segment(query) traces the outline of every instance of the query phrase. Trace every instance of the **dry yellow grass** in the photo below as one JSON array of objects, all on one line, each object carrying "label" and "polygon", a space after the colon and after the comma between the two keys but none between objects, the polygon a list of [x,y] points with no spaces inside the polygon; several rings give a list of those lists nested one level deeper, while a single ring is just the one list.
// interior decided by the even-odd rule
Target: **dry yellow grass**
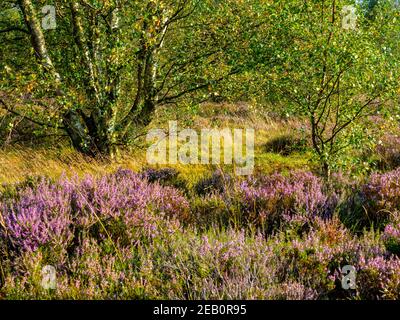
[{"label": "dry yellow grass", "polygon": [[[14,148],[0,151],[0,184],[16,183],[24,179],[29,176],[37,176],[42,175],[57,179],[63,175],[70,176],[77,175],[82,177],[86,174],[91,174],[96,176],[115,171],[119,168],[130,169],[137,172],[148,166],[145,157],[145,152],[141,151],[123,153],[118,160],[108,161],[95,160],[84,156],[68,148],[58,149],[36,149],[23,147],[14,147]],[[182,178],[192,184],[214,170],[213,166],[203,165],[184,165],[179,164],[168,166],[178,170]]]},{"label": "dry yellow grass", "polygon": [[[123,153],[117,161],[105,161],[91,159],[80,154],[68,147],[38,148],[31,148],[14,146],[0,150],[0,183],[14,183],[22,180],[28,176],[44,175],[53,178],[57,178],[64,174],[68,176],[76,174],[80,176],[87,174],[99,175],[117,170],[119,167],[139,171],[143,168],[148,166],[146,160],[146,150],[143,138],[139,142],[139,147]],[[195,116],[183,114],[183,118],[179,118],[178,124],[179,130],[186,128],[189,122],[191,128],[198,130],[205,128],[252,128],[256,129],[255,154],[255,171],[267,173],[298,168],[306,169],[309,164],[309,154],[296,154],[285,157],[276,154],[266,153],[263,147],[268,140],[291,131],[299,125],[299,120],[274,122],[257,108],[244,104],[225,104],[219,105],[205,104]],[[178,170],[182,178],[187,181],[189,186],[194,184],[200,179],[213,171],[218,167],[210,165],[186,165],[178,164],[169,166]],[[153,122],[150,127],[168,128],[168,119],[172,118],[168,115],[164,114],[165,110],[160,110],[158,115]],[[231,171],[233,167],[225,166],[224,170]]]},{"label": "dry yellow grass", "polygon": [[141,166],[141,160],[139,156],[131,157],[123,156],[119,161],[109,162],[91,159],[80,154],[69,148],[55,149],[39,149],[16,147],[9,149],[0,151],[0,182],[5,183],[11,183],[19,181],[27,176],[45,175],[51,177],[56,178],[64,174],[68,176],[75,174],[81,176],[88,173],[96,175],[116,170],[119,167],[129,168],[137,171]]}]

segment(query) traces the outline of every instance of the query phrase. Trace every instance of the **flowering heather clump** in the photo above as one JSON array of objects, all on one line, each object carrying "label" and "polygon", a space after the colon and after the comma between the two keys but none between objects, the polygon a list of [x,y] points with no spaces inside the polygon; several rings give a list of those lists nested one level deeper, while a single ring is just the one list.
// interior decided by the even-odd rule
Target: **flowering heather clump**
[{"label": "flowering heather clump", "polygon": [[273,298],[280,300],[314,300],[318,298],[318,294],[316,290],[309,288],[303,284],[293,281],[285,282],[280,285],[276,286],[272,294]]},{"label": "flowering heather clump", "polygon": [[[396,260],[388,258],[375,238],[368,235],[364,238],[355,238],[336,221],[328,221],[318,220],[308,234],[291,239],[282,232],[267,239],[263,235],[250,233],[245,230],[228,229],[224,231],[210,230],[205,233],[180,230],[171,234],[156,236],[153,242],[142,242],[129,247],[114,246],[110,240],[100,242],[87,236],[68,258],[68,263],[57,274],[57,289],[52,296],[40,289],[40,271],[46,261],[36,259],[40,256],[40,250],[33,254],[35,258],[24,263],[26,271],[21,274],[11,273],[7,278],[5,290],[8,297],[95,299],[133,299],[137,298],[170,299],[324,299],[368,297],[375,298],[394,298],[398,289],[398,275],[391,273],[398,270]],[[359,291],[346,291],[341,288],[341,279],[340,268],[347,264],[354,265],[357,270],[357,283],[360,287]],[[380,262],[378,270],[373,261]],[[377,289],[384,288],[386,292],[381,292]]]},{"label": "flowering heather clump", "polygon": [[287,177],[280,174],[276,174],[256,180],[248,180],[241,183],[237,186],[237,189],[244,213],[252,220],[262,224],[264,221],[270,224],[278,224],[284,220],[290,220],[293,216],[298,215],[306,218],[310,218],[324,213],[324,209],[328,202],[328,198],[323,192],[323,188],[322,181],[311,173],[307,172],[296,172]]},{"label": "flowering heather clump", "polygon": [[34,251],[40,246],[49,245],[58,248],[65,248],[72,239],[73,235],[72,228],[72,210],[71,206],[72,186],[68,183],[53,184],[43,179],[35,188],[28,188],[23,190],[19,195],[19,199],[2,204],[1,209],[4,219],[6,230],[1,232],[1,237],[7,237],[14,249]]},{"label": "flowering heather clump", "polygon": [[[151,287],[163,297],[169,299],[264,299],[273,298],[270,294],[274,279],[278,279],[273,252],[267,245],[262,236],[249,237],[244,231],[230,230],[221,233],[212,231],[206,234],[200,235],[189,233],[181,234],[179,238],[174,235],[166,242],[157,242],[151,249],[147,251],[142,263],[142,278],[152,279]],[[158,280],[160,279],[169,279],[168,282]],[[186,285],[189,278],[191,286]]]},{"label": "flowering heather clump", "polygon": [[[74,257],[68,265],[69,272],[72,276],[70,279],[70,285],[78,291],[80,296],[91,299],[118,299],[124,291],[129,290],[129,285],[133,287],[135,280],[132,274],[132,252],[127,248],[115,248],[119,252],[112,251],[107,253],[95,240],[86,238],[79,247],[75,249]],[[122,264],[126,264],[127,268],[123,268]],[[63,289],[68,291],[68,287]]]},{"label": "flowering heather clump", "polygon": [[115,232],[114,236],[117,238],[126,231],[132,241],[140,240],[134,234],[147,237],[153,237],[159,232],[164,230],[172,232],[178,228],[177,218],[184,220],[187,216],[189,208],[188,202],[177,190],[169,187],[163,187],[157,184],[150,184],[129,170],[121,170],[114,174],[107,175],[98,179],[88,175],[81,181],[77,179],[70,180],[63,178],[54,184],[44,180],[34,188],[28,188],[24,190],[14,199],[9,199],[1,204],[5,227],[0,234],[3,239],[9,240],[15,249],[33,251],[42,246],[48,245],[55,249],[59,247],[66,249],[71,242],[76,231],[90,230],[96,225],[101,233],[110,226],[111,230],[107,230],[106,235],[111,231]]},{"label": "flowering heather clump", "polygon": [[376,152],[378,153],[380,162],[380,166],[384,169],[394,169],[400,166],[400,136],[396,134],[387,133],[380,139],[376,148]]},{"label": "flowering heather clump", "polygon": [[399,169],[382,174],[377,174],[379,173],[372,174],[368,183],[362,187],[362,191],[365,196],[367,200],[371,201],[371,209],[375,209],[376,212],[382,209],[393,211],[400,210],[400,169]]},{"label": "flowering heather clump", "polygon": [[[166,242],[158,242],[147,251],[142,266],[142,278],[152,279],[151,288],[164,298],[173,299],[317,299],[354,297],[355,292],[346,291],[341,288],[341,268],[346,265],[355,265],[359,271],[359,256],[371,259],[384,255],[385,251],[377,240],[370,237],[356,238],[337,221],[324,221],[320,220],[307,235],[288,240],[283,233],[272,236],[267,241],[263,235],[250,235],[243,231],[228,230],[222,233],[208,233],[200,235],[189,233],[176,233]],[[162,278],[170,279],[168,283],[157,280]],[[191,282],[190,288],[186,284],[188,278]]]},{"label": "flowering heather clump", "polygon": [[282,263],[280,272],[285,274],[294,281],[306,284],[318,293],[318,298],[325,298],[334,295],[338,285],[337,280],[337,275],[342,265],[353,264],[356,260],[356,253],[358,250],[358,244],[347,231],[343,229],[335,223],[327,222],[318,227],[313,228],[310,232],[303,237],[291,240],[288,244],[282,245],[277,245],[276,254],[281,255]]},{"label": "flowering heather clump", "polygon": [[388,250],[389,251],[400,256],[400,224],[398,223],[394,223],[386,226],[382,237]]},{"label": "flowering heather clump", "polygon": [[372,224],[377,227],[380,227],[388,222],[391,216],[396,214],[400,209],[400,169],[396,169],[396,170],[381,174],[377,173],[372,174],[368,183],[364,184],[361,189],[358,201],[361,208],[356,208],[350,212],[358,221],[356,222],[362,225],[370,225]]},{"label": "flowering heather clump", "polygon": [[49,183],[53,181],[47,177],[43,176],[27,176],[23,181],[13,184],[3,184],[2,186],[2,190],[0,194],[0,201],[5,201],[8,199],[12,199],[19,196],[24,190],[29,189],[34,189],[43,183]]},{"label": "flowering heather clump", "polygon": [[357,275],[357,284],[360,298],[372,300],[373,299],[400,299],[400,259],[397,257],[393,257],[387,260],[384,256],[379,256],[371,259],[360,258],[360,266]]},{"label": "flowering heather clump", "polygon": [[101,233],[104,226],[109,227],[117,233],[116,229],[127,229],[128,235],[133,239],[134,234],[129,234],[139,228],[138,233],[147,237],[151,237],[161,230],[160,228],[164,220],[170,219],[171,223],[165,225],[165,230],[171,231],[175,230],[178,226],[176,219],[183,221],[188,218],[189,206],[186,200],[179,191],[171,187],[164,187],[158,184],[150,184],[145,180],[141,179],[140,176],[128,170],[120,170],[114,174],[108,175],[95,180],[91,175],[83,179],[79,187],[74,193],[74,205],[80,214],[77,217],[78,224],[87,228],[100,222],[102,223],[98,226]]},{"label": "flowering heather clump", "polygon": [[[340,177],[328,186],[309,172],[295,172],[287,176],[279,174],[233,182],[221,192],[205,197],[194,196],[189,203],[179,190],[161,185],[129,170],[119,170],[115,173],[97,177],[88,175],[83,178],[62,178],[55,182],[39,179],[0,198],[0,244],[7,249],[0,259],[5,274],[1,281],[0,295],[6,298],[57,299],[312,299],[398,299],[400,290],[399,226],[398,219],[392,219],[382,233],[371,230],[354,235],[332,212],[338,198],[327,195],[337,195],[341,185],[352,185]],[[384,175],[373,175],[369,183],[360,187],[366,203],[383,207],[388,204],[397,212],[396,198],[386,188],[388,184],[397,193],[396,175],[392,172]],[[56,290],[43,290],[41,273],[45,265],[55,266],[57,274]],[[346,264],[356,268],[356,290],[343,290],[341,270]]]},{"label": "flowering heather clump", "polygon": [[294,281],[303,284],[317,292],[318,299],[339,299],[355,297],[356,292],[346,291],[342,289],[341,282],[342,279],[341,268],[346,265],[350,265],[355,267],[359,271],[360,257],[373,260],[377,257],[385,257],[386,251],[378,237],[375,238],[373,234],[366,234],[362,237],[355,237],[336,219],[324,221],[317,219],[310,231],[302,237],[291,240],[287,243],[282,239],[274,245],[277,258],[281,260],[279,274],[285,275]]}]

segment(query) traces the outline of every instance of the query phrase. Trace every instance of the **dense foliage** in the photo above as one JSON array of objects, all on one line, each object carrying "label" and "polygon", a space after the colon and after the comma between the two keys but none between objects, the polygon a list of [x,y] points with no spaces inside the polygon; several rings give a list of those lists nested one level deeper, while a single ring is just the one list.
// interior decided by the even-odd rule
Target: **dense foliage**
[{"label": "dense foliage", "polygon": [[[400,84],[400,12],[397,0],[309,0],[48,0],[2,0],[0,4],[0,203],[0,299],[322,299],[400,299]],[[155,128],[173,135],[171,120],[195,132],[205,128],[254,129],[254,169],[248,177],[233,176],[238,163],[148,165],[146,133]],[[344,289],[342,267],[355,268],[356,289]],[[55,268],[56,288],[43,286],[43,270]],[[170,140],[165,149],[172,153],[175,147]],[[230,143],[224,136],[224,146]]]},{"label": "dense foliage", "polygon": [[50,29],[40,26],[49,18],[40,11],[46,5],[45,1],[7,1],[1,4],[0,41],[5,44],[1,49],[3,58],[0,62],[1,76],[1,108],[8,111],[9,116],[3,129],[15,135],[31,132],[42,138],[50,131],[52,136],[66,133],[76,150],[93,155],[115,155],[116,150],[133,142],[139,131],[150,123],[158,106],[186,103],[192,108],[201,100],[256,100],[260,102],[271,101],[277,105],[286,104],[283,113],[306,115],[310,124],[311,142],[325,175],[329,175],[339,155],[361,140],[354,124],[361,116],[375,112],[386,105],[398,88],[398,9],[393,1],[364,2],[346,1],[293,1],[282,3],[255,0],[237,1],[199,1],[195,0],[173,1],[69,1],[57,0],[52,3],[56,7],[55,28]]},{"label": "dense foliage", "polygon": [[[320,181],[310,173],[295,173],[290,179],[277,175],[260,177],[257,188],[241,182],[241,190],[226,189],[224,193],[231,193],[231,200],[246,204],[254,203],[253,220],[249,220],[249,211],[231,207],[226,215],[241,216],[248,224],[237,227],[223,219],[215,219],[211,229],[199,222],[193,196],[186,199],[178,189],[160,186],[158,182],[151,183],[129,170],[120,170],[115,173],[98,178],[90,177],[57,180],[40,179],[24,185],[11,186],[3,193],[1,202],[2,222],[0,237],[2,245],[3,293],[9,298],[98,298],[105,299],[150,298],[197,299],[212,298],[311,299],[340,298],[389,299],[399,298],[400,278],[398,213],[394,211],[389,224],[382,234],[367,230],[356,236],[334,216],[322,214],[327,196]],[[49,264],[55,266],[57,271],[57,289],[48,291],[41,289],[40,269]],[[357,289],[346,291],[341,288],[341,267],[352,264],[357,270]],[[253,224],[256,220],[266,222],[270,230],[266,233],[265,225]],[[272,191],[270,183],[275,180],[281,186]],[[291,215],[284,225],[277,223],[287,214]],[[374,201],[374,195],[367,195],[366,201]],[[253,202],[242,200],[251,195]],[[281,200],[275,194],[282,194]],[[216,210],[210,205],[209,211]]]}]

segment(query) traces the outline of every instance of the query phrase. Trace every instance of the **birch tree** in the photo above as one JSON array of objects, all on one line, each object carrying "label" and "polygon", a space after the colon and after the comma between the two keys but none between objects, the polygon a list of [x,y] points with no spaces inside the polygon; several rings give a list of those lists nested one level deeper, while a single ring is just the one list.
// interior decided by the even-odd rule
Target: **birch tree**
[{"label": "birch tree", "polygon": [[[244,65],[233,58],[246,42],[263,24],[247,24],[238,14],[243,8],[245,16],[250,9],[247,2],[227,1],[229,2],[190,0],[146,0],[142,1],[122,0],[78,0],[74,1],[60,0],[53,1],[56,13],[57,29],[47,30],[41,25],[43,17],[41,10],[48,2],[37,0],[19,0],[14,2],[19,5],[24,25],[3,31],[21,34],[21,46],[31,55],[24,39],[29,40],[36,61],[41,87],[37,91],[52,101],[52,106],[46,106],[44,100],[40,101],[44,114],[51,114],[49,122],[30,117],[34,124],[42,123],[66,131],[75,149],[90,155],[102,154],[114,156],[115,150],[129,141],[132,131],[149,124],[157,106],[172,104],[183,97],[203,90],[207,93],[210,87],[244,70]],[[18,113],[11,105],[10,95],[2,94],[0,98],[0,106],[11,112]]]},{"label": "birch tree", "polygon": [[388,30],[398,30],[398,23],[393,7],[382,5],[372,21],[363,6],[357,3],[337,0],[328,1],[298,1],[290,3],[286,7],[290,19],[283,23],[293,38],[293,45],[286,51],[282,53],[285,61],[273,70],[278,76],[275,86],[281,93],[281,97],[296,107],[299,113],[308,116],[310,128],[310,136],[315,154],[320,163],[323,174],[328,177],[336,160],[353,142],[350,137],[355,124],[363,117],[373,114],[388,100],[398,87],[399,63],[394,50],[399,45],[391,41],[382,42],[381,34],[388,34]]}]

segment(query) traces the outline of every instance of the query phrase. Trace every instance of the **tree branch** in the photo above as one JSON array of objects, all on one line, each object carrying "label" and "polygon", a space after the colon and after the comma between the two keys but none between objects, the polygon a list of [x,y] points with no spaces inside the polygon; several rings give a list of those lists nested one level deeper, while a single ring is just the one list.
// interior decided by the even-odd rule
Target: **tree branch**
[{"label": "tree branch", "polygon": [[65,128],[63,127],[55,127],[55,126],[51,124],[47,124],[34,119],[28,117],[19,113],[8,106],[3,99],[0,98],[0,102],[3,106],[3,110],[4,109],[8,112],[16,116],[22,117],[23,118],[37,125],[42,126],[50,127],[55,129],[59,129],[63,130]]},{"label": "tree branch", "polygon": [[25,29],[18,27],[8,27],[8,28],[0,30],[0,33],[6,33],[15,31],[24,33],[30,35],[29,31]]}]

